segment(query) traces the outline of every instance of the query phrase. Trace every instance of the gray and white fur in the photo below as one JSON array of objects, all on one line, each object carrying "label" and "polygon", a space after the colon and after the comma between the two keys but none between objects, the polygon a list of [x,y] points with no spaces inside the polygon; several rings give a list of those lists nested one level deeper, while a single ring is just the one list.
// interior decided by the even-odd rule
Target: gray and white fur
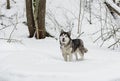
[{"label": "gray and white fur", "polygon": [[60,48],[62,52],[62,55],[65,61],[72,61],[73,58],[72,57],[73,53],[75,56],[77,61],[78,59],[77,53],[81,56],[81,60],[83,60],[84,56],[84,53],[87,53],[88,49],[87,51],[87,48],[85,48],[82,40],[80,39],[71,39],[70,35],[72,34],[70,32],[66,32],[62,30],[60,34],[59,40],[60,42]]}]

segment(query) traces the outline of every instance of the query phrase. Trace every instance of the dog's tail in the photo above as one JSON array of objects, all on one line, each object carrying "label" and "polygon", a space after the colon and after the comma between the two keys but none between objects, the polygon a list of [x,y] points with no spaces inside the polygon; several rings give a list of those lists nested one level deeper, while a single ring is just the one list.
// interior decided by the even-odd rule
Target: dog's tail
[{"label": "dog's tail", "polygon": [[88,51],[88,49],[86,48],[84,48],[84,53],[87,53]]}]

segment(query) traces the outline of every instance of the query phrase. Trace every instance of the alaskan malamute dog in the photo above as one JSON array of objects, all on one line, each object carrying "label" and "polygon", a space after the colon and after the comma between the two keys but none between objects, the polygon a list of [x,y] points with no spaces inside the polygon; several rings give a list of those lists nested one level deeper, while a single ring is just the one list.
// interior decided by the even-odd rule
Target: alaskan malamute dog
[{"label": "alaskan malamute dog", "polygon": [[62,55],[65,61],[72,61],[72,54],[74,54],[76,58],[77,61],[78,59],[77,53],[79,53],[80,57],[81,55],[81,60],[83,60],[84,56],[84,52],[85,54],[88,50],[84,47],[83,41],[80,39],[71,39],[70,35],[72,34],[70,32],[66,32],[62,30],[60,34],[59,40],[60,42],[60,48],[62,52]]}]

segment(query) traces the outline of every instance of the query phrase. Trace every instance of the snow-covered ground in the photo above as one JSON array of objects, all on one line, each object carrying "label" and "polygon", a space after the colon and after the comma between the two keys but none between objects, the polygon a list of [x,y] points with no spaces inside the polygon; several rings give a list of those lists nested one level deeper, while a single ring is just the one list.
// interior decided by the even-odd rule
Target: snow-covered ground
[{"label": "snow-covered ground", "polygon": [[[7,17],[2,17],[0,16],[0,23],[3,23],[6,25],[11,25],[11,23],[8,18],[12,16],[13,18],[12,22],[16,23],[17,18],[18,22],[17,26],[12,34],[11,38],[19,40],[21,40],[21,42],[15,42],[9,43],[4,40],[0,39],[0,81],[120,81],[120,52],[119,48],[116,50],[107,49],[106,47],[99,47],[99,42],[95,44],[91,43],[96,39],[96,37],[92,37],[91,34],[100,29],[100,22],[93,16],[92,25],[90,25],[88,21],[89,17],[89,13],[85,13],[85,17],[83,20],[82,30],[84,33],[81,37],[85,43],[85,47],[88,48],[88,53],[86,53],[83,61],[77,61],[73,60],[72,62],[65,62],[63,59],[60,48],[59,42],[60,41],[53,38],[47,38],[39,40],[37,40],[34,38],[27,38],[28,34],[27,26],[25,26],[22,22],[26,21],[25,14],[25,7],[24,0],[15,0],[16,2],[11,1],[11,10],[6,10],[5,7],[5,0],[1,0],[0,7],[0,15],[2,15],[6,16]],[[67,26],[65,18],[63,15],[67,12],[66,16],[70,16],[68,20],[74,19],[73,14],[72,16],[71,13],[75,13],[74,15],[77,16],[78,14],[78,5],[79,0],[73,1],[75,0],[47,0],[47,10],[51,9],[50,10],[55,13],[54,17],[55,16],[61,25],[62,24],[63,26]],[[0,38],[9,38],[11,32],[14,28],[14,26],[13,25],[0,31]],[[51,22],[47,28],[48,31],[57,37],[59,36],[59,32],[56,32],[59,30],[54,31],[54,24],[53,26]],[[76,24],[72,31],[73,38],[76,38],[77,27]],[[93,11],[97,11],[93,14],[97,14],[96,18],[99,13],[98,14],[99,9],[95,8],[94,7]],[[97,4],[95,4],[91,7],[100,6]],[[0,29],[4,27],[0,24]],[[67,6],[66,7],[66,3],[71,3]],[[76,20],[73,22],[77,23]]]},{"label": "snow-covered ground", "polygon": [[59,41],[56,40],[51,38],[47,38],[42,40],[29,39],[25,39],[22,41],[24,45],[4,43],[1,42],[0,44],[2,44],[0,48],[0,81],[49,81],[74,81],[119,81],[120,79],[120,56],[119,52],[115,51],[112,51],[107,49],[103,49],[92,45],[86,44],[86,46],[89,50],[89,52],[85,54],[85,57],[83,61],[79,61],[67,62],[64,61],[59,48]]}]

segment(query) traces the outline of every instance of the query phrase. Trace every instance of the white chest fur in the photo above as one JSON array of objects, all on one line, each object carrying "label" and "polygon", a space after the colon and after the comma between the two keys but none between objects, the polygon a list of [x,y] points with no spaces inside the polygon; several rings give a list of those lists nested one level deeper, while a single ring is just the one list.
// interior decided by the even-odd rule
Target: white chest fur
[{"label": "white chest fur", "polygon": [[65,54],[71,54],[72,52],[72,48],[70,46],[66,46],[65,48],[65,46],[61,46],[62,53]]}]

